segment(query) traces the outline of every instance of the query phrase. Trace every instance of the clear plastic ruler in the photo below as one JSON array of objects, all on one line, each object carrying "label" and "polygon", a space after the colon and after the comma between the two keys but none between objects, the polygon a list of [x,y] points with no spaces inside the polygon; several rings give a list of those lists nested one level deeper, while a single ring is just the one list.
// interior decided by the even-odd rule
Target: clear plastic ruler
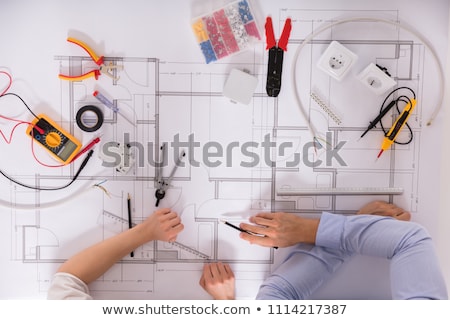
[{"label": "clear plastic ruler", "polygon": [[310,195],[314,196],[327,195],[399,195],[403,193],[403,188],[393,187],[338,187],[334,188],[330,187],[313,187],[309,188],[281,188],[277,190],[277,196],[305,196]]},{"label": "clear plastic ruler", "polygon": [[[103,225],[109,230],[115,233],[119,233],[123,231],[128,229],[128,220],[114,214],[105,210],[102,212],[104,213],[99,216],[98,223]],[[179,242],[175,241],[176,242],[170,242],[170,244],[183,250],[200,258],[205,259],[209,259],[210,257],[203,253],[185,245]],[[133,226],[137,225],[133,222]]]}]

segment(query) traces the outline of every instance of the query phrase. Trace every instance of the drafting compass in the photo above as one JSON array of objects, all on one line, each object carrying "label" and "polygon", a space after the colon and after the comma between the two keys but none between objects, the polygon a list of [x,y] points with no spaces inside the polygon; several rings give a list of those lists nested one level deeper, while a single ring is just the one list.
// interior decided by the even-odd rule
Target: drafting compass
[{"label": "drafting compass", "polygon": [[287,47],[288,41],[292,27],[290,18],[286,19],[284,27],[280,38],[277,45],[274,34],[272,21],[271,17],[267,17],[265,26],[266,38],[267,49],[269,50],[268,65],[267,77],[266,90],[267,94],[272,97],[277,97],[280,91],[281,87],[281,81],[283,61],[284,51],[287,51]]},{"label": "drafting compass", "polygon": [[155,206],[158,207],[160,200],[164,198],[167,190],[170,186],[172,180],[177,169],[180,165],[185,155],[185,151],[181,151],[179,158],[176,161],[174,167],[173,167],[169,176],[167,179],[164,179],[162,173],[162,167],[165,162],[164,156],[165,158],[165,151],[166,145],[165,143],[160,147],[161,153],[160,162],[156,166],[156,171],[155,182],[157,188],[155,192],[156,202]]}]

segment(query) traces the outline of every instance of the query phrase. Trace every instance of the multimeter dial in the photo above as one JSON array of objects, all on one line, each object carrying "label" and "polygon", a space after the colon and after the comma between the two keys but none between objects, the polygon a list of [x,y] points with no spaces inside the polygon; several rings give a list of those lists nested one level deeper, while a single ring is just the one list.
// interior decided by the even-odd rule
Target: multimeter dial
[{"label": "multimeter dial", "polygon": [[63,136],[60,132],[56,131],[48,131],[43,138],[47,147],[55,149],[59,146],[60,146],[63,140]]}]

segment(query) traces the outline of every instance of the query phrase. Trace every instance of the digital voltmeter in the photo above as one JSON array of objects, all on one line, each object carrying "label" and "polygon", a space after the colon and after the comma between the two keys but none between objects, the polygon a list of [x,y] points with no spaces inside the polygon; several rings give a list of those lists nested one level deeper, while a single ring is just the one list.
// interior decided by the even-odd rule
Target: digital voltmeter
[{"label": "digital voltmeter", "polygon": [[55,157],[59,161],[65,164],[70,163],[81,148],[81,143],[73,136],[65,131],[53,121],[45,115],[41,114],[36,117],[27,129],[27,133]]}]

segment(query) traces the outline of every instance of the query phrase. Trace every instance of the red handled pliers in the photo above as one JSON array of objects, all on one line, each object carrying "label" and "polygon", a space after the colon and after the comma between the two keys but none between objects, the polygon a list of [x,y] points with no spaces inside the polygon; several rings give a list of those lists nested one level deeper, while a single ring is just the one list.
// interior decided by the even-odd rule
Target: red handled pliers
[{"label": "red handled pliers", "polygon": [[110,77],[114,80],[120,79],[114,75],[114,70],[122,69],[122,66],[112,65],[113,64],[107,65],[104,64],[104,56],[99,56],[87,45],[83,42],[74,38],[70,37],[66,40],[79,46],[85,50],[99,67],[99,68],[83,74],[76,76],[71,76],[59,74],[59,78],[64,80],[73,81],[80,81],[88,78],[93,77],[97,80],[100,75],[104,74]]},{"label": "red handled pliers", "polygon": [[277,45],[274,34],[272,21],[271,17],[267,17],[265,26],[267,50],[268,48],[269,52],[268,67],[267,76],[266,91],[269,96],[273,97],[277,97],[280,91],[281,87],[281,80],[283,60],[284,51],[287,51],[287,47],[288,41],[292,27],[290,18],[286,19],[284,27],[280,38]]}]

